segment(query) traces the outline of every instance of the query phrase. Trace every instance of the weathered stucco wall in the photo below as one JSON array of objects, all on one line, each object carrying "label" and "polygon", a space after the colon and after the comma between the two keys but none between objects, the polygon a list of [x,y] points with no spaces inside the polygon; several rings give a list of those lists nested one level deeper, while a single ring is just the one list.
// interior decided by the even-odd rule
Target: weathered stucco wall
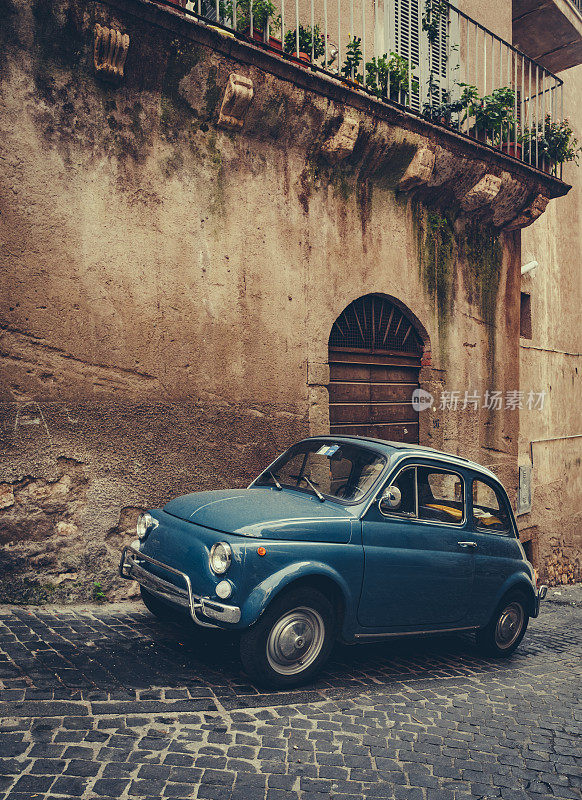
[{"label": "weathered stucco wall", "polygon": [[[138,510],[190,490],[245,485],[274,454],[301,435],[328,430],[326,361],[328,337],[334,320],[354,298],[374,291],[403,302],[423,326],[433,365],[423,367],[421,382],[437,396],[442,388],[460,391],[510,390],[518,388],[519,266],[518,235],[492,229],[482,208],[464,217],[448,181],[470,188],[488,168],[482,160],[458,155],[457,178],[450,157],[438,151],[432,188],[414,199],[395,190],[424,138],[356,108],[360,128],[352,156],[333,166],[321,158],[321,146],[346,114],[346,103],[293,82],[293,66],[275,76],[251,52],[244,63],[212,46],[219,36],[193,41],[193,28],[160,9],[156,21],[140,19],[137,5],[10,0],[3,5],[1,156],[3,165],[0,221],[3,241],[1,304],[3,443],[0,507],[4,599],[73,599],[91,596],[96,579],[111,598],[122,594],[114,573],[121,542],[128,541]],[[437,408],[421,415],[421,441],[495,466],[513,495],[516,485],[518,412],[442,411]],[[131,41],[123,82],[116,87],[96,79],[91,61],[94,23],[111,24],[129,33]],[[233,70],[252,78],[255,92],[242,132],[223,131],[216,124],[224,89]],[[491,169],[503,177],[509,212],[515,216],[529,195],[495,162]]]},{"label": "weathered stucco wall", "polygon": [[[570,194],[551,203],[547,214],[522,232],[522,263],[538,260],[539,266],[534,275],[523,276],[520,289],[531,296],[532,339],[521,339],[520,358],[521,383],[525,390],[546,391],[544,412],[522,410],[520,422],[520,463],[531,463],[529,452],[533,451],[533,511],[518,520],[525,537],[531,536],[540,570],[551,583],[569,582],[582,579],[582,328],[580,321],[582,296],[582,170],[574,164],[565,164],[564,179],[573,185]],[[564,83],[564,113],[569,117],[576,136],[582,142],[582,66],[561,72]],[[530,444],[540,439],[548,441]]]}]

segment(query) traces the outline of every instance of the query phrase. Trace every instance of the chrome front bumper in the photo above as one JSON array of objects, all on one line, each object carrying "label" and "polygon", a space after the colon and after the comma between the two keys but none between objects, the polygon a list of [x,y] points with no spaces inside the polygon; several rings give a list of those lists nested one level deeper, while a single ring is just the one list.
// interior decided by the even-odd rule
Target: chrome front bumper
[{"label": "chrome front bumper", "polygon": [[[200,619],[199,612],[207,618],[214,619],[220,622],[233,624],[239,622],[241,615],[240,607],[228,605],[203,597],[198,596],[193,593],[190,579],[188,575],[136,550],[133,546],[128,546],[123,549],[119,567],[121,577],[130,580],[135,580],[150,592],[172,604],[187,608],[194,622],[203,627],[220,627]],[[180,577],[186,586],[182,589],[152,573],[144,565],[151,564]]]}]

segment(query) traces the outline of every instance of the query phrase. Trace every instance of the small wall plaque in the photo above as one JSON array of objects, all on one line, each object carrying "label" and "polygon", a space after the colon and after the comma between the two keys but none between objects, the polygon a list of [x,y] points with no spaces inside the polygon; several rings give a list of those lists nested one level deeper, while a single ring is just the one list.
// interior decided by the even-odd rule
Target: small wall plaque
[{"label": "small wall plaque", "polygon": [[532,500],[531,481],[532,469],[531,465],[527,464],[519,467],[519,483],[517,501],[517,515],[530,512],[532,509]]}]

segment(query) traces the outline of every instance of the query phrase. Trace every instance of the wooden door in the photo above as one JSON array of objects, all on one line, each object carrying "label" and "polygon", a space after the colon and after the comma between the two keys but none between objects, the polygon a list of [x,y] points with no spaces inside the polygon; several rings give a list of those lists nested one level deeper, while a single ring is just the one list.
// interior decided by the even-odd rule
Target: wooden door
[{"label": "wooden door", "polygon": [[330,381],[329,386],[330,416],[330,429],[331,433],[360,435],[388,440],[418,443],[418,412],[414,410],[411,403],[413,391],[419,387],[419,372],[421,364],[422,343],[414,327],[401,310],[384,297],[369,295],[355,301],[343,312],[334,325],[329,346]]}]

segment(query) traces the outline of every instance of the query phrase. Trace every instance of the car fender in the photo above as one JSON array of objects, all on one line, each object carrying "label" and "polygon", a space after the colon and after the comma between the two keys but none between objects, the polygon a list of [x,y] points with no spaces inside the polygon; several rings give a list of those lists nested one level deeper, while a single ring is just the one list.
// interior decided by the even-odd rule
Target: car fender
[{"label": "car fender", "polygon": [[536,616],[536,600],[535,589],[532,583],[531,578],[525,571],[520,571],[509,576],[496,593],[494,600],[489,610],[487,622],[489,621],[503,598],[510,590],[518,589],[524,592],[530,601],[530,606],[527,613],[531,616]]},{"label": "car fender", "polygon": [[316,561],[299,561],[288,565],[280,570],[269,575],[260,583],[256,585],[241,607],[241,619],[237,627],[248,627],[255,623],[264,612],[273,599],[292,584],[304,578],[328,578],[335,583],[342,595],[345,610],[344,627],[352,622],[353,610],[357,604],[357,599],[350,590],[348,584],[341,574],[327,564]]}]

